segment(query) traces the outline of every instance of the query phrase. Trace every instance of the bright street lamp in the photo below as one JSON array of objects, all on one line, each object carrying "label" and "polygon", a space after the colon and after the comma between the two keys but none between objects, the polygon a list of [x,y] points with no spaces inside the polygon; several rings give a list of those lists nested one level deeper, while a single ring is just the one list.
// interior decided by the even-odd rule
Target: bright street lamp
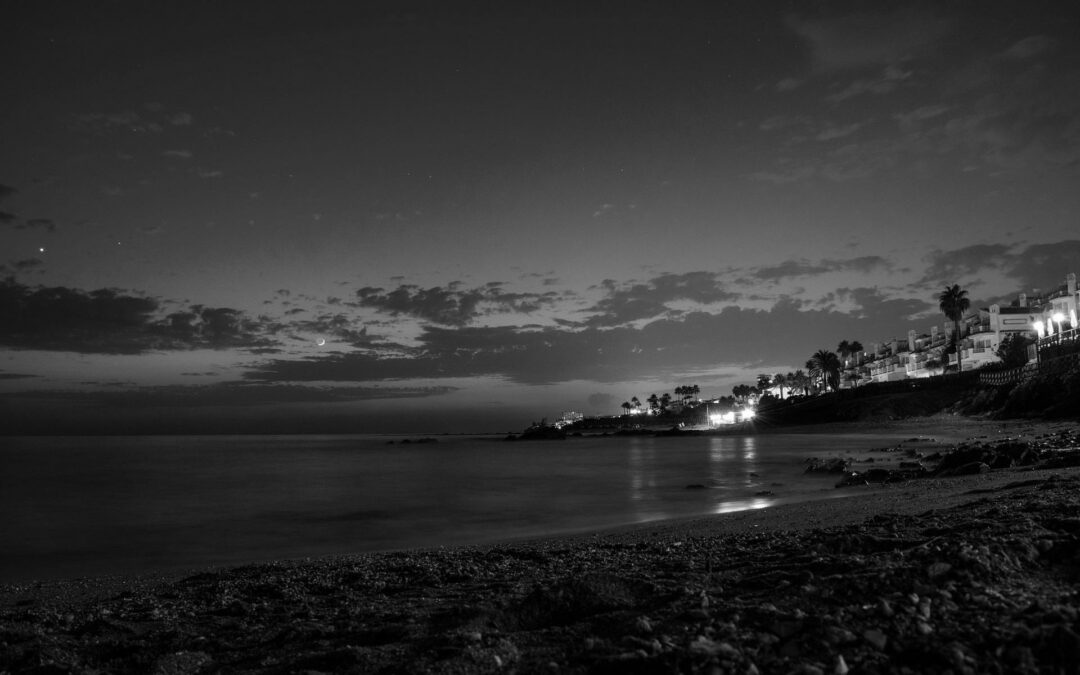
[{"label": "bright street lamp", "polygon": [[1064,316],[1062,312],[1057,312],[1052,315],[1051,319],[1057,323],[1057,332],[1060,333],[1062,332],[1062,327],[1061,325],[1064,320]]},{"label": "bright street lamp", "polygon": [[1036,320],[1032,322],[1032,326],[1036,332],[1039,339],[1043,338],[1045,334],[1045,326],[1043,320]]}]

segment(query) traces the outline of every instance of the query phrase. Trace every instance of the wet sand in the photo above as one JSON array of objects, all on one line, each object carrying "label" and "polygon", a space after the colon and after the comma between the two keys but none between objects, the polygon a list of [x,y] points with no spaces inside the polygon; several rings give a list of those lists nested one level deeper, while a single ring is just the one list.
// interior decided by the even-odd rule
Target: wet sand
[{"label": "wet sand", "polygon": [[460,672],[763,672],[837,673],[854,672],[1075,672],[1080,656],[1080,469],[1070,466],[1080,432],[1074,423],[988,422],[938,417],[900,423],[809,427],[807,433],[895,431],[917,437],[968,437],[983,447],[1023,444],[1040,452],[1039,465],[989,470],[974,474],[837,488],[844,497],[692,519],[655,523],[567,537],[513,541],[491,546],[415,550],[197,571],[168,577],[102,578],[0,587],[0,672]]}]

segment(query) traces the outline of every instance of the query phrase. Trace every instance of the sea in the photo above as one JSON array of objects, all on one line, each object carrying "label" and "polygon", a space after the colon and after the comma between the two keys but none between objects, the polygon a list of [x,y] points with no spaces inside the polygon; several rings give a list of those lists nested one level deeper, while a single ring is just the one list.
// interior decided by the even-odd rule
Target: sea
[{"label": "sea", "polygon": [[416,442],[416,438],[362,435],[44,437],[0,437],[0,583],[187,570],[217,566],[378,551],[485,543],[588,531],[645,522],[768,507],[781,503],[843,496],[847,491],[835,488],[836,476],[804,473],[808,457],[866,457],[870,450],[897,444],[903,436],[857,433],[647,437],[583,437],[564,440],[510,441],[484,436],[437,436],[435,442]]}]

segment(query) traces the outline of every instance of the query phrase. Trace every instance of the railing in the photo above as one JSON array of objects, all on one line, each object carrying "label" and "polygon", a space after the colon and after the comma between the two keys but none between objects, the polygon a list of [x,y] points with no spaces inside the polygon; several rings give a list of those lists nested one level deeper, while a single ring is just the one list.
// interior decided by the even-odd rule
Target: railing
[{"label": "railing", "polygon": [[996,386],[1001,386],[1013,384],[1026,380],[1034,374],[1038,372],[1038,368],[1032,368],[1031,364],[1004,370],[989,372],[983,372],[979,374],[979,380],[981,385]]},{"label": "railing", "polygon": [[1051,374],[1064,372],[1073,367],[1080,361],[1080,352],[1041,361],[1038,363],[1030,362],[1026,365],[1006,370],[979,373],[979,380],[980,384],[991,386],[1002,386],[1022,382],[1040,373]]},{"label": "railing", "polygon": [[1080,330],[1073,328],[1068,330],[1058,332],[1052,335],[1048,335],[1038,339],[1037,343],[1039,348],[1041,349],[1047,346],[1057,345],[1062,343],[1075,341],[1080,335]]}]

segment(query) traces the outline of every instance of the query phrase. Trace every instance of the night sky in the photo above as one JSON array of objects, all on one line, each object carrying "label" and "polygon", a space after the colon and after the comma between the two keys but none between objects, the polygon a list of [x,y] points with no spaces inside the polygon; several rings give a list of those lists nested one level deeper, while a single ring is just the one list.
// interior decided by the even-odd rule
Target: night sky
[{"label": "night sky", "polygon": [[725,395],[758,375],[799,369],[814,351],[851,339],[869,345],[942,323],[935,296],[947,284],[960,283],[977,307],[1058,285],[1080,265],[1080,20],[1061,2],[555,2],[21,2],[6,10],[0,177],[0,430],[107,431],[507,431],[565,410],[614,414],[622,401],[697,383],[705,396]]}]

